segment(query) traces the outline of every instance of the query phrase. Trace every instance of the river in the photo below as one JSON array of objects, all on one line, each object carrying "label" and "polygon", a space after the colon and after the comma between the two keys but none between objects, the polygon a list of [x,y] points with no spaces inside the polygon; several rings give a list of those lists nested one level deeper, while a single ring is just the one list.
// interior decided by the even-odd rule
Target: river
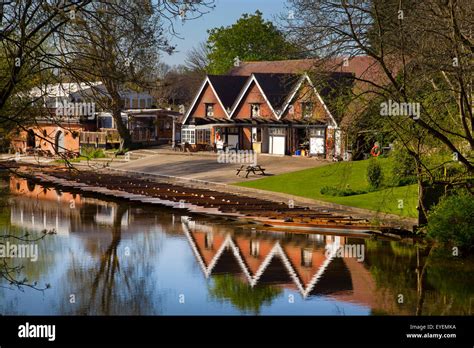
[{"label": "river", "polygon": [[[0,256],[0,308],[0,314],[7,315],[406,315],[472,315],[474,302],[474,260],[452,256],[450,250],[432,249],[426,246],[362,236],[269,231],[249,224],[239,224],[225,219],[186,214],[182,211],[117,201],[108,201],[89,195],[65,192],[4,174],[0,196],[0,239],[4,254],[11,245],[29,245],[24,254]],[[6,279],[6,269],[15,267],[14,278],[34,286],[17,286]],[[30,240],[44,236],[33,243],[14,239],[26,234]]]}]

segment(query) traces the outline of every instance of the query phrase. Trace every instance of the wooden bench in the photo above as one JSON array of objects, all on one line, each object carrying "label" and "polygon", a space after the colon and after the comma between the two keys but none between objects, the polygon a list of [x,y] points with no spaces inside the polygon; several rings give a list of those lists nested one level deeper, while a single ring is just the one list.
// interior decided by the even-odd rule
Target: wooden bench
[{"label": "wooden bench", "polygon": [[251,172],[256,175],[258,171],[259,173],[260,171],[261,175],[265,175],[265,168],[263,168],[259,165],[251,166],[250,164],[249,166],[241,165],[236,171],[236,175],[239,175],[241,171],[246,171],[246,175],[245,178],[248,178],[248,176],[250,173]]}]

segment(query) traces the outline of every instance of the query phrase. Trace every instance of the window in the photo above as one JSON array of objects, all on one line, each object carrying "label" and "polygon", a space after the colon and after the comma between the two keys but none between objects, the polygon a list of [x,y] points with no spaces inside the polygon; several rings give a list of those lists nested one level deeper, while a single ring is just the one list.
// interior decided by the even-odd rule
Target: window
[{"label": "window", "polygon": [[111,116],[103,116],[99,118],[100,126],[102,128],[106,128],[110,129],[113,128],[113,120]]},{"label": "window", "polygon": [[146,107],[146,100],[144,99],[140,99],[140,108],[143,109]]},{"label": "window", "polygon": [[307,267],[311,267],[312,265],[312,250],[308,249],[302,249],[301,254],[302,252],[302,266]]},{"label": "window", "polygon": [[213,117],[214,115],[214,104],[206,103],[205,106],[206,117]]},{"label": "window", "polygon": [[236,127],[228,127],[227,129],[226,127],[227,134],[239,134],[239,129]]},{"label": "window", "polygon": [[250,104],[251,108],[251,117],[260,117],[260,104]]},{"label": "window", "polygon": [[205,248],[208,249],[212,249],[213,245],[213,233],[211,232],[207,232],[205,236]]},{"label": "window", "polygon": [[137,109],[138,107],[138,99],[132,99],[132,107],[130,108],[134,109]]},{"label": "window", "polygon": [[151,108],[152,104],[152,98],[147,98],[146,101],[147,106],[146,104],[147,109],[148,108]]},{"label": "window", "polygon": [[312,117],[313,113],[313,103],[311,102],[302,102],[302,115],[304,118],[308,118]]},{"label": "window", "polygon": [[250,243],[250,252],[251,256],[256,257],[260,256],[259,255],[259,241],[255,240],[251,240]]},{"label": "window", "polygon": [[198,129],[200,130],[196,130],[196,143],[199,144],[210,144],[210,129]]},{"label": "window", "polygon": [[314,137],[324,137],[325,133],[325,130],[322,128],[311,128],[310,131],[310,135]]},{"label": "window", "polygon": [[183,129],[182,132],[182,142],[191,144],[195,144],[195,129]]},{"label": "window", "polygon": [[285,133],[285,128],[280,128],[272,127],[274,128],[269,128],[269,135],[278,136],[284,136],[286,132]]}]

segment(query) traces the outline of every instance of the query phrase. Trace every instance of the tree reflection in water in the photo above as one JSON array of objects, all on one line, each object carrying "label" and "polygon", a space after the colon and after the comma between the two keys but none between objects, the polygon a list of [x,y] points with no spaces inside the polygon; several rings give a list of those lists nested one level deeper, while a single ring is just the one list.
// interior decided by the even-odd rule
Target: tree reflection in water
[{"label": "tree reflection in water", "polygon": [[[174,293],[182,291],[192,291],[199,306],[181,307],[187,315],[185,308],[191,308],[191,314],[206,314],[209,307],[215,312],[260,314],[272,307],[272,313],[284,314],[289,299],[282,295],[285,290],[306,301],[318,303],[323,297],[332,301],[345,313],[345,304],[358,304],[365,313],[396,315],[472,315],[472,300],[474,296],[474,263],[472,258],[453,257],[448,250],[404,243],[343,236],[274,233],[269,231],[253,232],[249,229],[201,217],[188,218],[189,224],[175,219],[175,213],[157,208],[99,200],[43,187],[11,178],[9,188],[11,196],[0,195],[0,203],[10,202],[0,213],[1,230],[40,233],[44,229],[54,228],[58,232],[40,243],[40,258],[38,262],[25,264],[24,275],[39,282],[51,281],[52,288],[44,293],[27,295],[40,305],[33,311],[20,295],[11,297],[0,290],[0,310],[6,314],[16,313],[33,314],[161,314],[176,313]],[[365,245],[365,261],[359,262],[352,258],[325,260],[325,245],[336,243]],[[188,269],[195,265],[201,266],[198,275]],[[169,247],[162,249],[163,241],[170,242]],[[398,295],[403,295],[403,302],[399,304]],[[76,303],[69,303],[72,294]]]},{"label": "tree reflection in water", "polygon": [[[368,250],[366,259],[369,269],[375,280],[379,291],[389,290],[393,295],[392,299],[399,311],[393,313],[377,310],[372,314],[442,315],[472,315],[472,304],[474,297],[474,264],[472,257],[466,258],[453,257],[448,251],[439,247],[432,247],[421,245],[410,246],[395,242],[385,243],[377,241],[367,240],[366,244]],[[403,302],[399,303],[399,295],[403,295]]]},{"label": "tree reflection in water", "polygon": [[[98,289],[102,288],[100,301],[101,303],[101,309],[103,313],[110,313],[111,298],[116,272],[120,274],[120,265],[117,250],[121,240],[121,220],[128,209],[123,205],[118,205],[116,214],[115,214],[111,231],[112,235],[112,239],[108,247],[100,258],[100,264],[96,272],[91,285],[91,295],[89,300],[89,304],[87,308],[87,312],[90,312],[92,305],[96,300]],[[129,280],[127,276],[124,276],[124,284],[130,292],[131,291]]]},{"label": "tree reflection in water", "polygon": [[217,299],[231,302],[235,307],[244,312],[250,312],[253,314],[260,314],[261,306],[270,305],[272,300],[279,296],[282,292],[281,288],[265,285],[260,285],[252,287],[247,283],[235,276],[228,274],[216,275],[212,277],[213,283],[209,290],[211,296]]},{"label": "tree reflection in water", "polygon": [[[153,267],[148,261],[153,255],[160,250],[159,243],[155,238],[147,236],[132,248],[121,246],[122,238],[123,219],[130,211],[130,207],[125,204],[116,204],[113,209],[114,215],[110,226],[100,226],[100,234],[109,233],[107,246],[103,248],[91,245],[89,249],[93,262],[86,267],[82,266],[72,267],[69,272],[70,284],[76,286],[69,289],[70,293],[75,295],[76,303],[62,307],[65,311],[69,312],[71,308],[78,308],[72,313],[84,315],[96,314],[105,315],[121,315],[130,314],[135,315],[156,314],[157,304],[160,300],[159,298],[152,299],[148,296],[150,283],[145,278],[153,272]],[[84,221],[88,220],[95,211],[96,207],[92,206],[87,206],[82,209],[81,214]],[[95,241],[100,246],[103,242],[103,237]],[[153,246],[147,248],[147,243]]]}]

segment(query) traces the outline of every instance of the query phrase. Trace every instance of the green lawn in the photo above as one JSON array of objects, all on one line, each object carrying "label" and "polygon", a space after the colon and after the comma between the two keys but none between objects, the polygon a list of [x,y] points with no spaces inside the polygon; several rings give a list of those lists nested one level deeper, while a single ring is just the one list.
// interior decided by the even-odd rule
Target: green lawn
[{"label": "green lawn", "polygon": [[[389,179],[393,161],[389,158],[378,158],[383,170],[385,181],[383,189],[363,194],[341,197],[322,195],[319,190],[324,186],[343,188],[350,188],[354,190],[368,190],[368,184],[366,178],[366,171],[369,161],[339,162],[325,166],[314,168],[268,177],[254,181],[241,182],[236,185],[284,193],[346,205],[411,217],[417,217],[417,185],[412,185],[401,187],[390,187]],[[400,200],[403,200],[403,209],[399,208]]]}]

